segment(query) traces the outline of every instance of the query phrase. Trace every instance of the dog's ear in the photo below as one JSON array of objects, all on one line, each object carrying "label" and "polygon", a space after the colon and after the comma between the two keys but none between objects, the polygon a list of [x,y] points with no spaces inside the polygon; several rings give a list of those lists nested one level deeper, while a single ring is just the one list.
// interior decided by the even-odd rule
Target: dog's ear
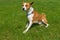
[{"label": "dog's ear", "polygon": [[35,2],[31,2],[30,5],[31,5]]}]

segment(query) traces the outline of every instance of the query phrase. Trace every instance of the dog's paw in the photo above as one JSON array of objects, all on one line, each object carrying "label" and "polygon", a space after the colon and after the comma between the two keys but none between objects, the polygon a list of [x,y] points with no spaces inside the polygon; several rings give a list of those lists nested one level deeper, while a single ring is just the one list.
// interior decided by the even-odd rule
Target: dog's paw
[{"label": "dog's paw", "polygon": [[45,27],[47,28],[49,25],[48,23]]},{"label": "dog's paw", "polygon": [[27,31],[23,31],[23,34],[27,33],[25,32]]},{"label": "dog's paw", "polygon": [[26,32],[23,32],[24,35]]}]

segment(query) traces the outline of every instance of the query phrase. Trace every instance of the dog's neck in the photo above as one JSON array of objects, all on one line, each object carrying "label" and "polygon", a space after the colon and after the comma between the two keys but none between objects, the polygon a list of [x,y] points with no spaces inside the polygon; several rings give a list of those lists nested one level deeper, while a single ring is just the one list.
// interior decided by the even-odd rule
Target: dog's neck
[{"label": "dog's neck", "polygon": [[32,14],[34,10],[33,7],[30,7],[28,11],[27,10],[27,15],[28,15]]}]

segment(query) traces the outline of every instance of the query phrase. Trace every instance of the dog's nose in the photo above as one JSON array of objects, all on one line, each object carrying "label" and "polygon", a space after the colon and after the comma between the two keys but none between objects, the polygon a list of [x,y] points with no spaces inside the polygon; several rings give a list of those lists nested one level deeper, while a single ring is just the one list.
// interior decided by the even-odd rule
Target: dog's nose
[{"label": "dog's nose", "polygon": [[23,9],[24,11],[24,8]]}]

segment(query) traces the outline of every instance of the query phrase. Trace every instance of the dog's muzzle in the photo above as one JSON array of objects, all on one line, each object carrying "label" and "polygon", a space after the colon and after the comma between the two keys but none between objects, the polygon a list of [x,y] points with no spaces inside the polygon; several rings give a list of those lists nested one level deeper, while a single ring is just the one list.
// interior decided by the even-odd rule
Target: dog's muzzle
[{"label": "dog's muzzle", "polygon": [[23,10],[24,12],[24,7]]}]

